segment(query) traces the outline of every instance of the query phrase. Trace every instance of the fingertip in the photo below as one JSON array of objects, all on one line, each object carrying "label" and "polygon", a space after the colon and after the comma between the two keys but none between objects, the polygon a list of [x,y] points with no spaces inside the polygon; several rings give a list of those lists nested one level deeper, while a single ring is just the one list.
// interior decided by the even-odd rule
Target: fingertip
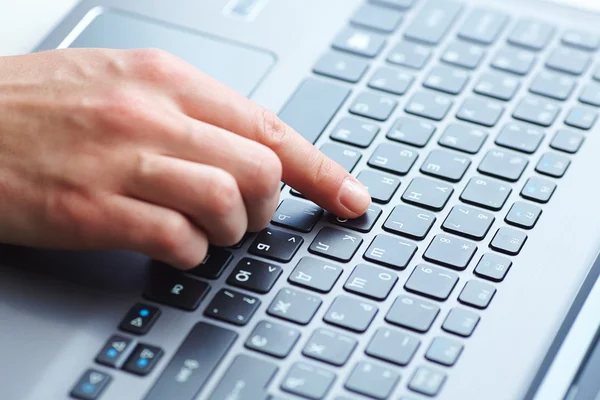
[{"label": "fingertip", "polygon": [[371,197],[366,187],[353,177],[348,177],[343,182],[339,191],[339,199],[340,203],[347,211],[347,215],[340,215],[340,217],[355,218],[359,217],[365,213],[371,204]]}]

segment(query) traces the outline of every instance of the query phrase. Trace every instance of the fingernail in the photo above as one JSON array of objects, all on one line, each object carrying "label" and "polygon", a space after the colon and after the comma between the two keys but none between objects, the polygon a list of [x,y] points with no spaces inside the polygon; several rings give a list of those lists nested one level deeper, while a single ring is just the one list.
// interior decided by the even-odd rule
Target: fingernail
[{"label": "fingernail", "polygon": [[367,210],[371,202],[371,197],[366,187],[365,187],[359,182],[352,178],[347,178],[343,183],[340,192],[340,201],[343,206],[355,213],[361,215]]}]

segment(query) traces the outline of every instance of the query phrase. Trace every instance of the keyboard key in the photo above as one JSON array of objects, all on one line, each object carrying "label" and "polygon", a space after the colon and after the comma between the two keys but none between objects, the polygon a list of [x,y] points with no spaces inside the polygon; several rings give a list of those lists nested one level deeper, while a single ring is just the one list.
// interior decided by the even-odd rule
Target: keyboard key
[{"label": "keyboard key", "polygon": [[461,154],[445,150],[432,150],[423,164],[420,170],[423,174],[430,175],[435,177],[453,182],[457,182],[461,180],[464,175],[471,164],[471,160]]},{"label": "keyboard key", "polygon": [[268,293],[282,273],[282,267],[262,261],[246,257],[240,260],[235,268],[229,276],[227,280],[227,284],[259,293]]},{"label": "keyboard key", "polygon": [[482,309],[486,308],[491,301],[496,291],[494,287],[488,283],[478,280],[470,280],[465,285],[458,298],[461,303]]},{"label": "keyboard key", "polygon": [[510,187],[500,182],[480,177],[473,177],[469,182],[459,198],[465,203],[483,207],[490,210],[497,211],[501,209],[512,191]]},{"label": "keyboard key", "polygon": [[167,268],[153,268],[143,294],[146,299],[184,310],[191,311],[195,310],[208,292],[210,288],[209,284],[183,274],[173,269]]},{"label": "keyboard key", "polygon": [[324,322],[357,332],[364,332],[368,327],[379,310],[375,305],[365,302],[358,298],[345,295],[341,295],[336,297],[324,317]]},{"label": "keyboard key", "polygon": [[324,293],[329,292],[334,286],[342,272],[342,268],[340,266],[310,257],[303,257],[289,276],[289,282],[297,285]]},{"label": "keyboard key", "polygon": [[548,71],[543,71],[537,75],[533,81],[529,89],[529,92],[558,100],[567,100],[575,88],[575,80],[567,76],[561,75],[560,74]]},{"label": "keyboard key", "polygon": [[303,238],[301,236],[288,233],[283,231],[270,228],[265,228],[258,234],[248,250],[249,253],[258,256],[282,262],[289,262],[293,257],[301,246],[303,242]]},{"label": "keyboard key", "polygon": [[112,335],[105,344],[95,359],[96,362],[110,367],[117,368],[122,361],[124,354],[128,351],[132,344],[132,339],[119,335]]},{"label": "keyboard key", "polygon": [[425,238],[436,220],[435,214],[409,206],[399,205],[394,208],[392,212],[385,222],[383,228],[387,231],[405,236],[412,239],[421,240]]},{"label": "keyboard key", "polygon": [[360,58],[338,52],[330,51],[322,56],[317,62],[313,68],[314,73],[352,83],[358,82],[365,74],[369,66],[368,62]]},{"label": "keyboard key", "polygon": [[524,121],[547,127],[552,125],[560,111],[560,107],[555,104],[540,98],[530,97],[526,97],[521,100],[512,115],[515,118]]},{"label": "keyboard key", "polygon": [[398,104],[394,98],[370,92],[361,92],[356,98],[349,111],[354,114],[380,121],[384,121],[388,119]]},{"label": "keyboard key", "polygon": [[472,334],[480,319],[478,315],[471,311],[461,308],[452,308],[442,325],[442,327],[445,331],[464,337],[468,337]]},{"label": "keyboard key", "polygon": [[507,258],[493,253],[486,253],[480,259],[474,271],[475,275],[492,281],[499,282],[503,280],[506,274],[512,265],[512,261]]},{"label": "keyboard key", "polygon": [[551,54],[546,62],[547,67],[555,70],[573,75],[581,75],[586,71],[590,64],[591,60],[591,56],[586,52],[566,47],[557,47]]},{"label": "keyboard key", "polygon": [[279,358],[284,358],[289,354],[300,337],[300,332],[296,329],[279,324],[266,321],[260,321],[256,326],[245,343],[245,347]]},{"label": "keyboard key", "polygon": [[405,284],[405,289],[411,292],[415,293],[438,300],[446,300],[449,296],[458,281],[458,275],[448,270],[437,267],[424,264],[418,264]]},{"label": "keyboard key", "polygon": [[521,83],[515,78],[502,73],[492,71],[490,72],[486,72],[481,75],[474,88],[474,92],[478,94],[494,98],[500,100],[507,101],[512,99],[518,91]]},{"label": "keyboard key", "polygon": [[425,260],[456,269],[461,270],[465,269],[474,255],[477,249],[477,245],[459,238],[443,234],[440,234],[435,236],[431,243],[425,252],[423,256]]},{"label": "keyboard key", "polygon": [[161,348],[143,343],[139,343],[123,366],[123,370],[137,375],[144,376],[150,373],[161,358],[164,353]]},{"label": "keyboard key", "polygon": [[353,234],[350,234],[345,231],[328,227],[324,227],[314,239],[309,248],[309,252],[339,261],[346,262],[352,258],[362,243],[363,239]]},{"label": "keyboard key", "polygon": [[563,44],[572,47],[590,51],[596,51],[600,46],[600,36],[591,33],[587,31],[572,30],[572,29],[566,31],[563,35],[561,40]]},{"label": "keyboard key", "polygon": [[487,234],[496,218],[491,213],[471,207],[458,205],[453,208],[443,223],[442,228],[446,231],[472,239],[477,240],[482,240]]},{"label": "keyboard key", "polygon": [[578,100],[583,103],[598,107],[600,107],[600,84],[593,82],[591,82],[586,84]]},{"label": "keyboard key", "polygon": [[450,94],[459,94],[467,84],[469,77],[465,71],[442,65],[440,65],[433,68],[429,73],[423,84],[424,87],[444,92]]},{"label": "keyboard key", "polygon": [[387,33],[391,33],[394,32],[402,20],[403,14],[397,11],[384,8],[371,4],[363,4],[353,15],[349,21],[353,24],[359,26],[377,30]]},{"label": "keyboard key", "polygon": [[388,139],[396,141],[418,147],[424,147],[429,141],[437,128],[428,122],[409,117],[399,117],[396,121],[386,136]]},{"label": "keyboard key", "polygon": [[410,362],[420,345],[420,340],[414,336],[405,333],[398,330],[383,327],[378,329],[366,348],[365,353],[372,357],[378,358],[398,365],[405,366]]},{"label": "keyboard key", "polygon": [[385,318],[387,322],[409,329],[419,332],[427,332],[430,328],[438,314],[440,310],[438,306],[430,302],[419,299],[415,297],[400,295],[395,301]]},{"label": "keyboard key", "polygon": [[364,255],[364,259],[395,269],[403,269],[407,267],[417,250],[417,246],[415,244],[403,239],[381,234],[375,237]]},{"label": "keyboard key", "polygon": [[429,360],[445,366],[451,366],[455,364],[463,350],[463,345],[459,342],[443,337],[435,337],[425,355],[425,357]]},{"label": "keyboard key", "polygon": [[488,127],[492,127],[497,123],[504,111],[504,107],[500,104],[479,98],[468,98],[461,106],[456,116],[459,119],[481,125]]},{"label": "keyboard key", "polygon": [[359,263],[354,269],[344,285],[344,289],[350,292],[377,300],[384,300],[389,294],[398,279],[397,275],[389,272],[381,268]]},{"label": "keyboard key", "polygon": [[240,400],[265,399],[267,395],[266,390],[269,383],[273,378],[278,370],[276,364],[242,354],[237,356],[229,366],[215,389],[212,393],[210,399],[235,399]]},{"label": "keyboard key", "polygon": [[367,396],[371,398],[384,400],[390,396],[401,376],[395,370],[370,362],[362,361],[356,364],[344,386],[347,389],[353,392]]},{"label": "keyboard key", "polygon": [[322,301],[317,297],[304,292],[291,289],[286,288],[281,289],[270,305],[267,311],[268,314],[283,319],[303,325],[308,324],[321,305]]},{"label": "keyboard key", "polygon": [[525,157],[517,153],[504,150],[497,149],[488,151],[479,166],[477,170],[483,174],[510,181],[517,181],[520,177],[527,166],[529,162]]},{"label": "keyboard key", "polygon": [[210,246],[207,253],[206,257],[200,265],[186,272],[188,272],[199,277],[209,279],[218,279],[234,257],[231,252],[227,251],[220,247]]},{"label": "keyboard key", "polygon": [[536,60],[536,56],[532,53],[512,47],[503,47],[496,55],[491,64],[491,66],[499,70],[519,75],[526,75],[531,71]]},{"label": "keyboard key", "polygon": [[574,107],[569,113],[565,120],[565,124],[574,127],[585,130],[591,129],[594,125],[596,121],[598,116],[597,112],[591,109],[580,107]]},{"label": "keyboard key", "polygon": [[527,235],[523,232],[512,228],[504,227],[499,228],[490,245],[491,249],[510,255],[516,255],[519,253],[527,239]]},{"label": "keyboard key", "polygon": [[70,392],[71,397],[82,400],[95,400],[100,398],[100,396],[112,379],[110,375],[95,369],[89,369],[84,372]]},{"label": "keyboard key", "polygon": [[537,150],[545,135],[543,131],[532,126],[519,123],[510,122],[504,126],[494,142],[498,145],[531,154]]},{"label": "keyboard key", "polygon": [[323,214],[323,209],[311,203],[293,199],[286,199],[281,202],[271,221],[274,224],[278,225],[301,232],[307,233],[312,230]]},{"label": "keyboard key", "polygon": [[418,152],[404,146],[391,143],[381,143],[374,151],[367,164],[371,167],[400,175],[406,175],[410,170],[418,158]]},{"label": "keyboard key", "polygon": [[549,24],[537,20],[529,19],[522,19],[519,20],[507,39],[509,43],[537,51],[543,49],[550,41],[555,32],[555,28]]},{"label": "keyboard key", "polygon": [[521,196],[529,200],[532,200],[540,203],[544,203],[548,202],[554,192],[556,188],[556,184],[553,182],[543,178],[533,177],[529,178],[521,192]]},{"label": "keyboard key", "polygon": [[380,67],[373,75],[368,84],[370,88],[379,90],[398,95],[402,95],[406,93],[412,84],[415,78],[411,75],[395,68],[385,67]]},{"label": "keyboard key", "polygon": [[422,91],[414,93],[406,105],[405,110],[407,113],[435,120],[440,121],[446,116],[453,104],[452,100],[446,96],[429,92]]},{"label": "keyboard key", "polygon": [[357,344],[357,340],[349,336],[328,329],[320,328],[313,333],[302,352],[305,356],[331,364],[337,366],[341,366],[345,364],[354,350]]},{"label": "keyboard key", "polygon": [[376,4],[386,6],[393,8],[401,9],[406,9],[412,7],[416,0],[370,0],[370,2]]},{"label": "keyboard key", "polygon": [[536,171],[542,174],[554,177],[561,177],[564,175],[570,164],[570,160],[566,157],[562,155],[555,153],[544,153],[536,166]]},{"label": "keyboard key", "polygon": [[569,153],[576,153],[581,146],[584,140],[584,135],[580,133],[568,130],[562,129],[557,131],[550,144],[551,148]]},{"label": "keyboard key", "polygon": [[461,12],[463,8],[461,4],[450,1],[440,0],[429,0],[423,6],[420,11],[413,19],[403,35],[407,38],[432,45],[437,45],[445,36]]},{"label": "keyboard key", "polygon": [[508,16],[504,14],[495,11],[479,8],[472,11],[458,33],[458,37],[475,42],[486,45],[494,43],[504,28],[508,21]]},{"label": "keyboard key", "polygon": [[452,123],[448,125],[438,143],[442,146],[473,154],[475,154],[479,151],[489,135],[485,131],[462,124]]},{"label": "keyboard key", "polygon": [[[193,399],[199,393],[238,337],[238,334],[231,330],[203,322],[195,324],[175,353],[144,400],[185,399]],[[269,369],[263,367],[269,363],[263,361],[260,368],[251,368],[246,371],[245,379],[252,379],[256,382],[260,381],[259,377]],[[184,368],[184,374],[191,373],[188,379],[177,379]],[[252,374],[247,373],[252,370]]]},{"label": "keyboard key", "polygon": [[326,156],[342,166],[345,169],[349,172],[351,172],[361,158],[362,154],[354,149],[335,143],[325,143],[320,147],[320,151]]},{"label": "keyboard key", "polygon": [[448,46],[442,55],[441,60],[449,64],[470,69],[474,69],[478,66],[485,55],[485,51],[481,47],[463,42],[455,41]]},{"label": "keyboard key", "polygon": [[523,202],[515,202],[504,220],[508,223],[515,226],[526,229],[530,229],[534,227],[537,222],[542,211],[541,208],[532,204]]},{"label": "keyboard key", "polygon": [[408,203],[424,207],[438,212],[444,208],[454,191],[452,187],[444,183],[430,179],[417,177],[413,179],[402,196],[402,200]]},{"label": "keyboard key", "polygon": [[141,303],[136,303],[127,313],[119,325],[119,329],[131,333],[141,335],[147,333],[160,315],[160,309],[153,306]]},{"label": "keyboard key", "polygon": [[429,396],[436,396],[440,391],[446,379],[446,375],[443,373],[428,367],[419,366],[415,371],[409,382],[408,387],[411,390]]},{"label": "keyboard key", "polygon": [[330,136],[334,140],[359,147],[365,148],[370,145],[380,130],[379,126],[363,120],[351,117],[343,117],[337,124]]},{"label": "keyboard key", "polygon": [[210,304],[206,307],[205,315],[210,317],[240,326],[246,325],[262,302],[256,297],[246,295],[236,291],[225,289],[221,289],[214,297]]},{"label": "keyboard key", "polygon": [[394,46],[388,56],[387,61],[394,64],[413,69],[422,69],[430,59],[432,51],[428,47],[415,43],[403,40]]},{"label": "keyboard key", "polygon": [[372,229],[382,212],[382,209],[374,205],[371,205],[364,214],[357,218],[353,219],[348,219],[337,217],[332,214],[328,214],[329,221],[337,225],[346,227],[346,228],[366,233]]},{"label": "keyboard key", "polygon": [[296,362],[289,371],[285,377],[281,386],[282,390],[295,395],[314,400],[319,400],[325,398],[336,378],[335,374],[325,369],[321,368],[302,362]]},{"label": "keyboard key", "polygon": [[400,179],[394,176],[370,170],[362,170],[357,177],[357,178],[364,186],[368,188],[370,194],[373,201],[384,204],[388,203],[396,192],[400,185]]},{"label": "keyboard key", "polygon": [[343,29],[335,38],[332,45],[336,49],[367,57],[372,58],[378,55],[384,47],[386,43],[386,39],[384,35],[348,27]]}]

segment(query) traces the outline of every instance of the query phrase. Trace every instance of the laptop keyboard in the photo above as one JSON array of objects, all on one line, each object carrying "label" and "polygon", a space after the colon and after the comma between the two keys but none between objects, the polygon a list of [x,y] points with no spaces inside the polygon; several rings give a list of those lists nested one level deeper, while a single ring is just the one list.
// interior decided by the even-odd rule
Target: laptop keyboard
[{"label": "laptop keyboard", "polygon": [[[600,69],[592,58],[600,46],[600,36],[574,30],[564,30],[537,19],[512,17],[492,9],[472,9],[452,0],[372,0],[359,7],[345,27],[331,41],[331,47],[314,64],[313,74],[301,84],[279,116],[344,167],[369,188],[374,202],[366,214],[355,220],[340,219],[303,198],[302,193],[283,187],[284,197],[268,228],[227,249],[212,247],[202,265],[184,274],[155,262],[144,296],[147,301],[133,305],[119,326],[122,333],[111,337],[97,355],[96,363],[144,376],[164,357],[170,359],[144,399],[195,399],[236,341],[244,342],[245,351],[237,354],[207,398],[226,399],[236,389],[235,399],[281,400],[273,389],[299,399],[329,399],[332,387],[340,382],[349,398],[388,399],[392,394],[438,396],[451,376],[449,367],[457,364],[480,323],[485,324],[485,312],[510,271],[536,225],[584,141],[587,131],[596,125],[600,103]],[[193,327],[174,354],[162,351],[160,344],[137,341],[160,320],[161,307],[175,308],[184,313],[198,310],[206,317]],[[70,395],[80,399],[97,399],[116,376],[92,367],[81,376]],[[277,363],[295,353],[294,363],[282,370]],[[455,298],[458,305],[449,308],[440,302]],[[249,336],[235,328],[251,324]],[[567,108],[565,101],[575,98],[578,105]],[[433,340],[423,334],[436,330]],[[359,337],[369,337],[362,348]],[[336,297],[326,296],[338,288]]]}]

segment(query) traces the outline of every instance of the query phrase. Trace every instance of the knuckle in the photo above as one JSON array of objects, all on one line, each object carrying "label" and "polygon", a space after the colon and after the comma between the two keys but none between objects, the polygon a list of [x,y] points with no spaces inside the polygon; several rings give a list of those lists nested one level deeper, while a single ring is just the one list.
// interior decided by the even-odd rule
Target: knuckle
[{"label": "knuckle", "polygon": [[154,245],[159,251],[161,253],[170,258],[180,259],[185,258],[183,244],[189,241],[187,239],[191,233],[190,222],[182,215],[177,213],[173,213],[163,220],[162,224],[156,232],[154,240]]},{"label": "knuckle", "polygon": [[116,86],[106,89],[100,100],[94,103],[92,111],[100,121],[106,133],[113,133],[136,132],[138,124],[146,120],[141,101],[132,90],[125,88]]},{"label": "knuckle", "polygon": [[224,171],[215,172],[212,176],[212,180],[209,191],[212,195],[209,201],[210,210],[214,213],[216,217],[221,219],[229,216],[235,212],[235,208],[239,205],[239,201],[240,195],[237,183],[234,177]]},{"label": "knuckle", "polygon": [[134,155],[134,179],[137,181],[147,181],[150,177],[150,180],[155,173],[155,164],[151,156],[144,152],[139,152]]},{"label": "knuckle", "polygon": [[255,164],[251,175],[258,178],[252,184],[251,189],[255,197],[265,198],[270,197],[279,191],[279,185],[282,178],[282,163],[275,153],[271,149],[266,149],[260,153],[262,153],[255,158]]},{"label": "knuckle", "polygon": [[148,48],[144,49],[131,50],[132,59],[136,66],[138,72],[145,76],[148,76],[165,79],[170,75],[173,70],[175,56],[165,50],[156,48]]},{"label": "knuckle", "polygon": [[257,133],[258,141],[275,151],[277,151],[286,141],[288,133],[288,128],[274,113],[265,109],[258,112],[257,123],[256,123],[258,132]]}]

